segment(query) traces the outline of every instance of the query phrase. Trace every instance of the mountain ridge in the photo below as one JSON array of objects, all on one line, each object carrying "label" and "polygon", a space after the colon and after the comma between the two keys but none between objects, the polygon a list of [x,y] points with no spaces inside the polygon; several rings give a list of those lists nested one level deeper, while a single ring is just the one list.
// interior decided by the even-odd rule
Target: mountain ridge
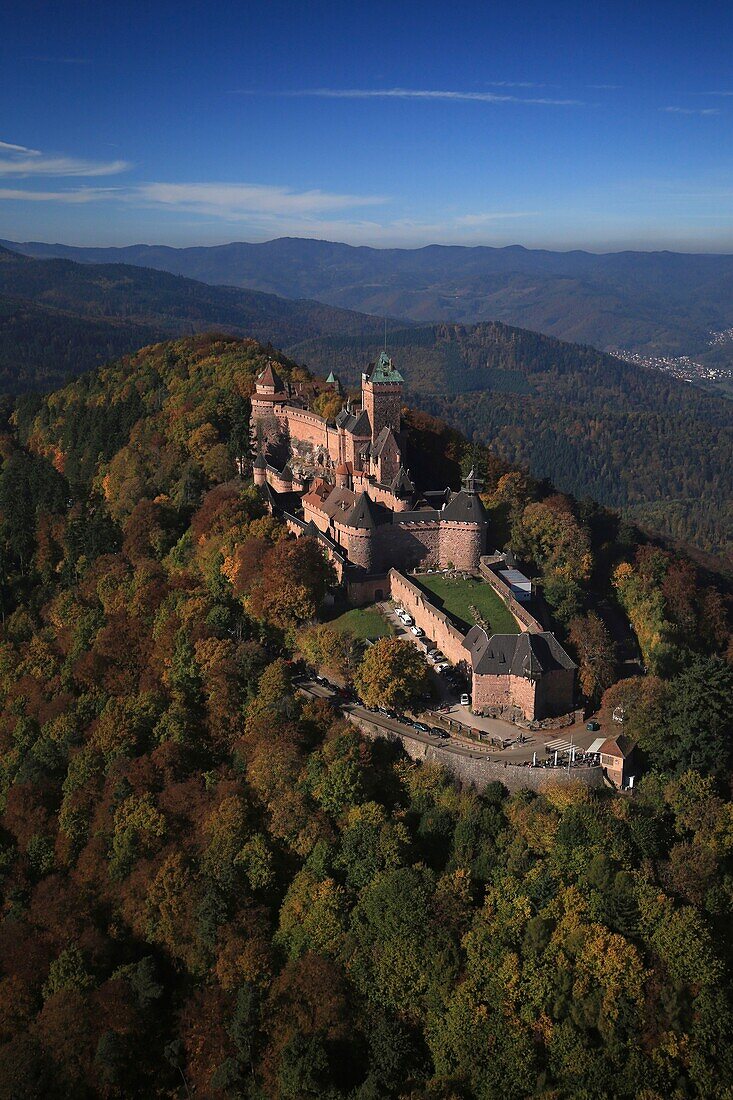
[{"label": "mountain ridge", "polygon": [[222,245],[185,247],[141,245],[94,248],[37,242],[0,242],[32,256],[60,255],[86,263],[121,259],[211,283],[237,285],[283,296],[313,298],[338,307],[405,318],[416,322],[443,321],[462,323],[497,320],[601,348],[622,347],[662,354],[706,354],[710,333],[733,326],[733,254],[630,251],[603,253],[573,250],[565,252],[512,246],[427,245],[416,249],[378,248],[296,237],[283,237],[264,242],[230,242]]}]

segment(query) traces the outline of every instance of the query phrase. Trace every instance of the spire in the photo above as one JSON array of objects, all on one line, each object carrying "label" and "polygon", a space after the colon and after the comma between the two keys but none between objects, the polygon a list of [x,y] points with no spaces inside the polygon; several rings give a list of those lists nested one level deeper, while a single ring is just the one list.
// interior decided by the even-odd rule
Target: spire
[{"label": "spire", "polygon": [[473,495],[479,493],[483,487],[483,480],[476,475],[475,468],[476,467],[472,466],[470,472],[463,480],[464,488],[466,492]]},{"label": "spire", "polygon": [[370,366],[364,377],[367,381],[375,383],[404,383],[404,379],[394,366],[393,361],[384,349],[379,355],[374,364]]}]

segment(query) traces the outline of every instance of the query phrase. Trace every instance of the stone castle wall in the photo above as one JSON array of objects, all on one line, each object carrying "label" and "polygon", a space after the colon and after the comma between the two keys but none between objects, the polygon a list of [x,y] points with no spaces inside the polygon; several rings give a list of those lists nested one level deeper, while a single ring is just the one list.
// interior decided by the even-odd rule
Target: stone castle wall
[{"label": "stone castle wall", "polygon": [[423,563],[437,564],[439,559],[439,526],[437,522],[398,523],[385,524],[374,530],[374,569],[385,572],[394,566],[404,569],[413,569]]},{"label": "stone castle wall", "polygon": [[473,572],[478,569],[485,542],[485,528],[475,525],[442,520],[440,526],[439,564],[441,568],[453,568]]},{"label": "stone castle wall", "polygon": [[402,386],[394,383],[379,383],[363,382],[362,387],[363,406],[368,415],[372,429],[372,438],[376,439],[385,426],[391,427],[396,434],[400,429],[402,397]]},{"label": "stone castle wall", "polygon": [[432,603],[421,589],[396,569],[391,569],[389,573],[391,594],[393,599],[401,603],[414,619],[416,623],[453,664],[467,663],[469,655],[463,647],[464,634],[455,626],[451,620]]},{"label": "stone castle wall", "polygon": [[492,586],[509,608],[523,632],[541,633],[545,629],[533,615],[513,597],[510,587],[491,569],[488,558],[482,558],[479,563],[479,571],[484,579]]},{"label": "stone castle wall", "polygon": [[573,710],[575,699],[575,689],[576,671],[572,669],[559,669],[543,676],[538,680],[536,702],[536,718],[541,719],[567,713]]}]

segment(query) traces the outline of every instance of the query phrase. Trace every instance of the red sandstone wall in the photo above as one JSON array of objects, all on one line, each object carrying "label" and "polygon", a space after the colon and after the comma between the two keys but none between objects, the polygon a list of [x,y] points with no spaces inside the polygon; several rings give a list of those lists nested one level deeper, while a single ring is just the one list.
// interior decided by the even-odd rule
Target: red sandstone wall
[{"label": "red sandstone wall", "polygon": [[463,524],[442,520],[440,527],[440,567],[445,568],[453,567],[458,569],[472,572],[478,570],[485,536],[484,530],[469,524]]},{"label": "red sandstone wall", "polygon": [[452,622],[430,602],[420,589],[396,569],[391,569],[389,575],[392,598],[402,604],[415,620],[415,622],[446,656],[454,664],[466,663],[469,655],[462,645],[464,634],[454,626]]},{"label": "red sandstone wall", "polygon": [[386,571],[393,567],[402,570],[414,568],[424,563],[437,566],[439,559],[439,529],[437,523],[387,524],[375,530],[375,568]]},{"label": "red sandstone wall", "polygon": [[554,717],[568,713],[573,710],[575,699],[575,670],[560,669],[541,676],[538,685],[536,712],[536,718]]},{"label": "red sandstone wall", "polygon": [[542,632],[544,628],[537,619],[512,596],[510,587],[497,576],[483,559],[479,564],[479,570],[482,576],[497,592],[506,604],[523,632],[529,631],[535,633]]}]

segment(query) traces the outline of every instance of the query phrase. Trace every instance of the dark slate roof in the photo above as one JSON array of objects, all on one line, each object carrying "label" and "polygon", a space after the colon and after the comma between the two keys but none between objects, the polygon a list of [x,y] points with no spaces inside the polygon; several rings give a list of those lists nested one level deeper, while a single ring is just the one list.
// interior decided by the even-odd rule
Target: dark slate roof
[{"label": "dark slate roof", "polygon": [[442,517],[447,520],[466,523],[483,523],[486,519],[486,513],[480,497],[476,494],[462,490],[454,495],[442,511]]},{"label": "dark slate roof", "polygon": [[395,495],[408,495],[414,491],[415,487],[409,476],[409,473],[401,466],[390,488]]},{"label": "dark slate roof", "polygon": [[357,416],[344,407],[338,415],[336,419],[337,426],[342,428],[351,434],[362,437],[367,437],[371,435],[371,427],[368,415],[363,409]]},{"label": "dark slate roof", "polygon": [[404,379],[396,369],[391,358],[387,355],[386,351],[382,351],[377,359],[375,363],[371,364],[365,374],[368,381],[380,383],[403,383]]},{"label": "dark slate roof", "polygon": [[438,510],[430,508],[426,508],[412,511],[396,511],[392,513],[392,522],[398,524],[407,522],[411,523],[416,522],[438,522],[442,514]]},{"label": "dark slate roof", "polygon": [[266,469],[267,463],[260,449],[253,463],[253,469]]},{"label": "dark slate roof", "polygon": [[394,443],[396,449],[399,453],[399,445],[393,431],[390,426],[385,426],[379,434],[372,447],[372,453],[375,457],[379,457],[391,439]]},{"label": "dark slate roof", "polygon": [[495,634],[490,637],[482,627],[474,626],[469,631],[462,645],[470,652],[474,674],[483,675],[513,675],[526,678],[537,676],[560,669],[574,669],[576,665],[551,632],[510,634]]},{"label": "dark slate roof", "polygon": [[372,529],[381,524],[389,521],[390,513],[372,500],[366,492],[362,492],[351,511],[343,520],[346,525],[355,528]]}]

